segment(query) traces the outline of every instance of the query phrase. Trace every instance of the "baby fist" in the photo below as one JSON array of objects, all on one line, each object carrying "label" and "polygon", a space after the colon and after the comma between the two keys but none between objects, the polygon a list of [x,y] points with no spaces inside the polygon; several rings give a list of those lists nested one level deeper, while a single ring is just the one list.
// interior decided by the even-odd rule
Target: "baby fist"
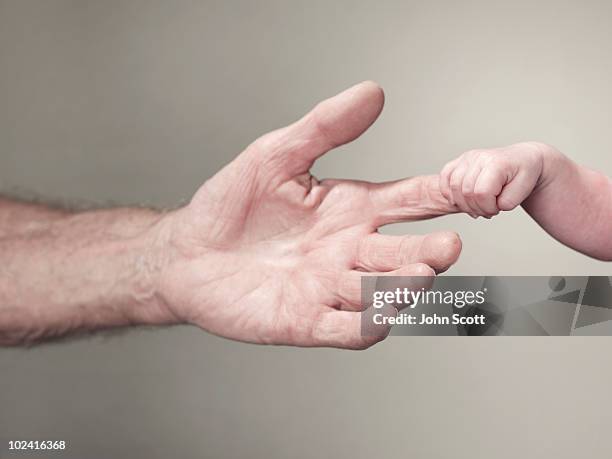
[{"label": "baby fist", "polygon": [[542,173],[544,152],[549,148],[545,145],[535,142],[523,142],[500,148],[471,150],[445,165],[440,174],[440,191],[446,199],[474,218],[481,216],[490,218],[502,211],[509,211],[521,204],[532,192],[539,182]]}]

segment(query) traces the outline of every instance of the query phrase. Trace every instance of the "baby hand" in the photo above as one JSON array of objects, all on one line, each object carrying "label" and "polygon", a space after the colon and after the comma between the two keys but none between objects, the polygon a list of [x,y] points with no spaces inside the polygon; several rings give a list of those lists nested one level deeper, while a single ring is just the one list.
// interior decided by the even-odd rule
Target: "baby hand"
[{"label": "baby hand", "polygon": [[525,200],[539,183],[543,168],[543,157],[548,146],[537,142],[524,142],[500,148],[471,150],[445,165],[440,174],[440,191],[449,201],[474,218],[481,216],[490,218],[502,211],[512,210]]}]

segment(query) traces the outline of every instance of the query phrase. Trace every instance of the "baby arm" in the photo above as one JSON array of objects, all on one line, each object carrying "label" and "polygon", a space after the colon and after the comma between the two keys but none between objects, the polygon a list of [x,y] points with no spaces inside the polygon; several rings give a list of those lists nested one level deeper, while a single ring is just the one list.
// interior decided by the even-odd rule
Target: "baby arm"
[{"label": "baby arm", "polygon": [[448,200],[473,217],[483,216],[489,218],[503,211],[512,210],[520,204],[538,224],[552,236],[569,247],[600,260],[612,261],[612,181],[604,175],[577,164],[549,145],[536,142],[524,142],[501,148],[468,151],[445,166],[440,175],[440,186],[442,193]]}]

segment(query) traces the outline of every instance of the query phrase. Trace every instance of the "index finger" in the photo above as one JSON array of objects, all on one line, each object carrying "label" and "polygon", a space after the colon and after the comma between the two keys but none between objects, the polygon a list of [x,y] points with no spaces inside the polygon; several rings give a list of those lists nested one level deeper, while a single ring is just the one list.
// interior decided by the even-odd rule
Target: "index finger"
[{"label": "index finger", "polygon": [[442,195],[440,188],[440,180],[438,174],[428,176],[420,176],[386,183],[374,184],[371,191],[371,198],[378,213],[375,223],[377,227],[393,223],[428,219],[444,215],[460,212],[459,208]]}]

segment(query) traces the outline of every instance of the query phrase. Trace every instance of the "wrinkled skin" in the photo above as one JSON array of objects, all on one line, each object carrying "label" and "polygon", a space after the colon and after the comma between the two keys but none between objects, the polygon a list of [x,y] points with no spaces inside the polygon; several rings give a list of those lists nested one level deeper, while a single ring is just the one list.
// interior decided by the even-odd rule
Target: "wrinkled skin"
[{"label": "wrinkled skin", "polygon": [[384,93],[375,83],[365,82],[321,103],[298,122],[260,137],[232,162],[202,186],[188,206],[168,215],[163,223],[164,233],[173,248],[162,272],[160,293],[169,310],[178,318],[221,336],[248,342],[363,349],[384,338],[389,330],[383,327],[373,336],[361,336],[360,313],[364,308],[360,295],[361,275],[423,276],[429,279],[455,262],[461,250],[460,240],[455,233],[443,232],[420,236],[391,236],[379,234],[376,229],[385,224],[433,217],[457,211],[439,192],[437,175],[379,184],[346,180],[317,180],[308,172],[316,159],[333,148],[354,140],[375,121],[383,107]]}]

